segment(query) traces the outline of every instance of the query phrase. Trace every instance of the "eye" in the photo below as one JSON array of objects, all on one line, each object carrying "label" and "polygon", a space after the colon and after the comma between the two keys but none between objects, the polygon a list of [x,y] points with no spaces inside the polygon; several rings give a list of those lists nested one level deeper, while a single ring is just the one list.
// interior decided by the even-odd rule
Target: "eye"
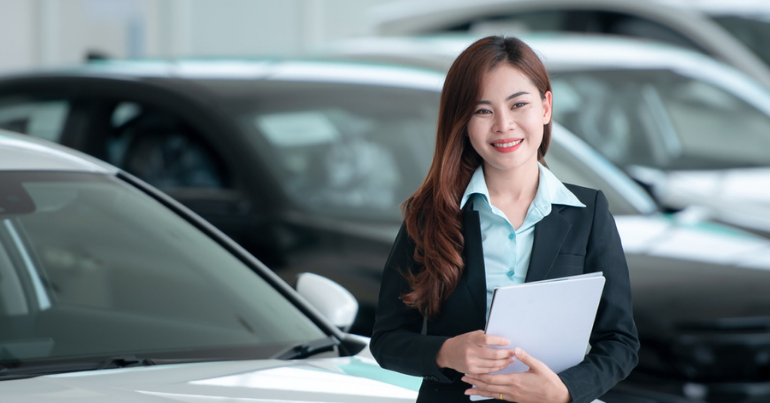
[{"label": "eye", "polygon": [[511,109],[517,109],[527,105],[529,103],[523,102],[517,102],[512,105]]},{"label": "eye", "polygon": [[475,111],[474,114],[491,114],[492,112],[488,109],[479,109]]}]

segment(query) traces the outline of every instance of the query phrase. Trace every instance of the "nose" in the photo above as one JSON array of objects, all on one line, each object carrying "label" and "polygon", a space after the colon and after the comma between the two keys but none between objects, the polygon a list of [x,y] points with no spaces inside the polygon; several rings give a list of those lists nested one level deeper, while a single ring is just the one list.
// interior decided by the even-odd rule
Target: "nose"
[{"label": "nose", "polygon": [[496,114],[495,121],[495,126],[496,131],[501,132],[507,132],[513,130],[516,126],[515,119],[510,111],[504,110]]}]

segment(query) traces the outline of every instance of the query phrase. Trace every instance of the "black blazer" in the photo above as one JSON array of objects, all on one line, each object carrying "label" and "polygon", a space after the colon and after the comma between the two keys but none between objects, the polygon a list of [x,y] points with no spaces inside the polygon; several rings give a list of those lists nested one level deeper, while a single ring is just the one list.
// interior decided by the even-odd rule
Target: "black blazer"
[{"label": "black blazer", "polygon": [[[558,374],[569,390],[574,403],[588,402],[599,397],[618,382],[625,378],[636,365],[639,342],[633,318],[628,269],[614,220],[609,211],[606,198],[601,191],[570,185],[565,185],[587,206],[583,208],[554,204],[551,213],[535,226],[533,249],[526,282],[599,271],[603,271],[606,281],[590,339],[591,350],[581,363]],[[420,270],[412,260],[414,245],[403,225],[395,241],[384,270],[374,328],[370,348],[378,363],[384,368],[424,378],[417,402],[469,402],[463,391],[470,386],[460,380],[462,375],[452,369],[439,369],[434,361],[443,342],[453,336],[485,328],[486,312],[486,285],[479,216],[468,204],[463,211],[465,246],[464,250],[465,268],[457,287],[443,305],[440,317],[427,323],[427,334],[421,334],[424,319],[418,310],[406,307],[399,297],[411,289],[400,272],[404,270]]]}]

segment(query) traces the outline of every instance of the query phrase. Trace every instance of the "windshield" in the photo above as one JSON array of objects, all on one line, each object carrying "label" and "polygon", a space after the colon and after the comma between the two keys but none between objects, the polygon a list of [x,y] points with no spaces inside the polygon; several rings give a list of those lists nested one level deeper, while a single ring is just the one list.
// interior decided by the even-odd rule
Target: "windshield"
[{"label": "windshield", "polygon": [[[650,166],[666,169],[711,169],[770,165],[770,134],[770,117],[754,105],[720,87],[666,70],[613,70],[609,71],[565,71],[552,75],[554,98],[554,119],[583,139],[610,160],[622,166],[635,165]],[[753,102],[768,102],[770,98],[764,97]]]},{"label": "windshield", "polygon": [[[260,86],[259,90],[253,89],[248,98],[236,98],[229,109],[239,115],[239,121],[251,138],[255,151],[271,164],[281,184],[294,201],[309,209],[350,218],[380,218],[397,220],[401,218],[399,205],[415,191],[427,174],[433,154],[439,95],[439,91],[333,84],[277,82],[254,84]],[[573,136],[562,132],[559,141],[552,141],[547,159],[552,171],[565,182],[601,189],[606,193],[614,214],[634,214],[649,212],[650,208],[631,201],[640,190],[621,186],[605,166],[606,161],[583,150],[584,143],[567,145],[562,144]],[[216,88],[223,92],[224,85],[220,81]]]},{"label": "windshield", "polygon": [[254,271],[198,229],[145,194],[114,177],[96,174],[33,172],[2,172],[0,176],[0,277],[0,365],[27,364],[36,360],[53,361],[66,358],[133,355],[137,356],[265,358],[274,356],[288,345],[321,338],[326,335]]},{"label": "windshield", "polygon": [[378,86],[362,86],[333,83],[263,82],[253,95],[234,100],[228,109],[234,112],[237,120],[248,135],[256,153],[267,162],[287,195],[299,206],[325,214],[355,218],[400,220],[400,204],[418,188],[428,170],[432,158],[439,99],[439,92]]}]

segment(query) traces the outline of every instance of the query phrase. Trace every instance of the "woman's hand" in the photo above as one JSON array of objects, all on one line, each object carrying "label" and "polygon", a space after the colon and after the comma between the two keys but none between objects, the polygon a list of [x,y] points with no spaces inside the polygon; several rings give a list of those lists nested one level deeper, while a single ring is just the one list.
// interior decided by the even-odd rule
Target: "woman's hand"
[{"label": "woman's hand", "polygon": [[522,403],[538,402],[545,403],[566,403],[570,401],[571,397],[567,388],[558,376],[547,366],[538,360],[530,356],[520,348],[516,348],[515,357],[529,367],[528,371],[520,373],[491,375],[485,374],[469,374],[464,376],[462,380],[477,387],[466,390],[466,395],[477,395]]},{"label": "woman's hand", "polygon": [[503,369],[515,360],[513,350],[495,349],[486,346],[504,346],[509,344],[508,340],[503,337],[488,335],[481,330],[477,330],[448,339],[442,346],[437,355],[436,360],[437,365],[442,368],[451,368],[461,373],[472,374],[485,374]]}]

